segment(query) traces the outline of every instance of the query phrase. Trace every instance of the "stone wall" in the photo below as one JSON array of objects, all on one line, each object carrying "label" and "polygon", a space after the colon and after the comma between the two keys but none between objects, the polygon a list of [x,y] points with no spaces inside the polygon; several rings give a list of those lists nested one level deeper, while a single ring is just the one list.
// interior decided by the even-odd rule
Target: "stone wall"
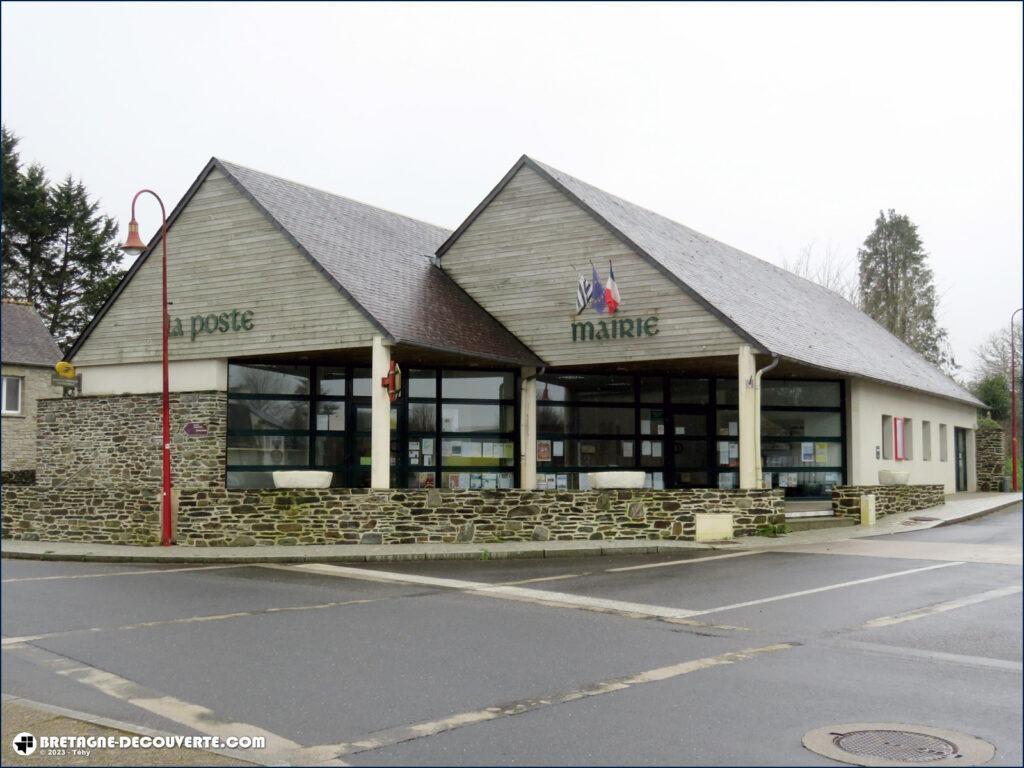
[{"label": "stone wall", "polygon": [[1000,426],[979,426],[975,433],[975,447],[977,486],[977,491],[1001,491],[1002,477],[1006,474],[1005,465],[1005,459],[1006,455],[1003,430]]},{"label": "stone wall", "polygon": [[0,472],[0,484],[7,485],[34,485],[36,481],[36,473],[34,469],[24,469],[20,470],[4,471]]},{"label": "stone wall", "polygon": [[9,486],[5,484],[2,488],[2,537],[25,540],[147,545],[159,544],[160,490],[158,486],[133,490],[106,488],[77,489],[61,491],[39,486]]},{"label": "stone wall", "polygon": [[[375,490],[337,488],[310,490],[229,490],[221,488],[181,489],[177,520],[177,542],[193,546],[456,542],[639,539],[693,540],[695,512],[732,513],[737,535],[754,535],[759,527],[784,523],[784,502],[782,490],[721,490],[717,489],[577,491]],[[46,487],[3,488],[3,536],[24,539],[134,543],[157,543],[159,487],[153,483],[147,489],[129,492],[106,488],[80,489],[56,494]]]},{"label": "stone wall", "polygon": [[2,375],[22,378],[22,401],[20,414],[4,414],[0,420],[0,466],[4,472],[11,471],[30,470],[36,467],[37,402],[42,398],[60,397],[63,388],[51,384],[52,369],[47,367],[23,366],[3,364]]},{"label": "stone wall", "polygon": [[[97,396],[42,400],[38,403],[37,483],[42,486],[57,486],[69,488],[132,488],[161,483],[161,394]],[[222,392],[171,393],[172,475],[175,487],[223,487],[225,483],[226,419],[226,394]],[[193,436],[185,434],[184,427],[189,422],[204,426],[209,435]]]},{"label": "stone wall", "polygon": [[835,486],[832,491],[832,511],[837,516],[860,518],[860,500],[863,495],[873,494],[876,498],[876,517],[902,512],[913,512],[944,504],[944,486],[940,484],[933,485],[865,485],[855,486],[851,485]]}]

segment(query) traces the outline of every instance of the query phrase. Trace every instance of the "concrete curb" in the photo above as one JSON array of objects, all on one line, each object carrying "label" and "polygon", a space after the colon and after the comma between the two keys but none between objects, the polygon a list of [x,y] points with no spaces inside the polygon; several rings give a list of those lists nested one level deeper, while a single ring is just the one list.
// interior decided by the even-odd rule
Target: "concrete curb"
[{"label": "concrete curb", "polygon": [[1022,503],[1022,498],[1018,498],[1012,501],[1009,501],[998,506],[973,512],[967,513],[961,516],[940,521],[934,527],[942,527],[952,525],[982,517],[997,512],[1004,510]]}]

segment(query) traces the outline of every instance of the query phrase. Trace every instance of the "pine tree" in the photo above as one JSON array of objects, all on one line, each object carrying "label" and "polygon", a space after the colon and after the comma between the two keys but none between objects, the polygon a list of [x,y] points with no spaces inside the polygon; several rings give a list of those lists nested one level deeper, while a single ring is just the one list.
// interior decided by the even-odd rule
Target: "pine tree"
[{"label": "pine tree", "polygon": [[915,226],[907,216],[890,209],[887,213],[880,210],[873,232],[868,236],[859,252],[859,295],[862,309],[891,332],[934,364],[949,369],[957,368],[948,344],[947,331],[938,325],[936,314],[938,300],[931,268],[927,265],[927,256]]}]

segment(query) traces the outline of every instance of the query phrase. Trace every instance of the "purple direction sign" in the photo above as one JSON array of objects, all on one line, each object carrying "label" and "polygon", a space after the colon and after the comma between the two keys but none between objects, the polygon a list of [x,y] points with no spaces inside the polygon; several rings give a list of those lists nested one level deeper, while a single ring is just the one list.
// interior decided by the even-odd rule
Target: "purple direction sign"
[{"label": "purple direction sign", "polygon": [[192,437],[204,437],[209,435],[207,424],[196,422],[189,422],[184,425],[182,432],[186,435]]}]

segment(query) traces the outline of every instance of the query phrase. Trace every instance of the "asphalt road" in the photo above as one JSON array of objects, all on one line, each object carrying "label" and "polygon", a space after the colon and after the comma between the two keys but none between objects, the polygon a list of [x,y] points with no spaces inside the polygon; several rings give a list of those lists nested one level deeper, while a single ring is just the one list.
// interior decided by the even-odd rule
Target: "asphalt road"
[{"label": "asphalt road", "polygon": [[[782,549],[752,553],[530,560],[408,562],[349,568],[334,566],[173,566],[2,561],[2,692],[142,727],[178,734],[265,735],[269,746],[247,754],[262,763],[380,765],[598,764],[837,765],[801,747],[802,734],[819,726],[857,722],[894,722],[946,728],[978,736],[997,747],[992,765],[1022,765],[1021,567],[1013,563],[958,561],[958,552],[1021,550],[1021,507],[959,525],[868,539],[856,555],[797,553]],[[884,545],[901,541],[898,559]]]}]

